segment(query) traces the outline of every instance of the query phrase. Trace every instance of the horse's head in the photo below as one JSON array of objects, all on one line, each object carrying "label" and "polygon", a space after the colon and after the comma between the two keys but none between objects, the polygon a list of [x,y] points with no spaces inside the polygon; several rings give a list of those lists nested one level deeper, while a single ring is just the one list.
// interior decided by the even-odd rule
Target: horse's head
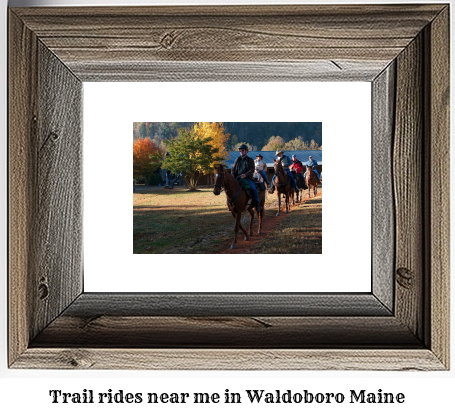
[{"label": "horse's head", "polygon": [[273,159],[274,163],[274,167],[275,175],[277,176],[283,172],[284,172],[283,167],[281,163],[281,160],[277,160]]},{"label": "horse's head", "polygon": [[219,195],[224,184],[225,170],[224,172],[223,166],[217,166],[219,167],[215,167],[214,188],[213,192],[215,195]]}]

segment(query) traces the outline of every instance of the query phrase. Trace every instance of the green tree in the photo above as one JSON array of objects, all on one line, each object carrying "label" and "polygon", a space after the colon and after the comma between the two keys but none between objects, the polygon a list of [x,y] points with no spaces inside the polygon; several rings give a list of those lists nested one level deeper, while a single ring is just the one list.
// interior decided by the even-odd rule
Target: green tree
[{"label": "green tree", "polygon": [[169,140],[165,140],[169,153],[166,157],[161,167],[175,174],[182,173],[185,181],[190,191],[196,190],[198,180],[201,175],[210,171],[214,162],[221,161],[216,155],[220,150],[210,145],[211,137],[204,138],[200,137],[194,130],[179,129],[178,136]]}]

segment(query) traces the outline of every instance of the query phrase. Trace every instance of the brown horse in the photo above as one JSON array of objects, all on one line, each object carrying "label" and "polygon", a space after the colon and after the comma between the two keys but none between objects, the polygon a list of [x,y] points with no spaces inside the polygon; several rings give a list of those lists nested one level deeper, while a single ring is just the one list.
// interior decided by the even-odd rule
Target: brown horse
[{"label": "brown horse", "polygon": [[285,194],[285,205],[286,209],[285,212],[289,214],[290,208],[290,198],[292,197],[293,202],[295,205],[294,196],[294,190],[292,186],[292,182],[285,171],[280,161],[276,161],[273,158],[274,164],[275,176],[275,180],[273,184],[275,185],[277,191],[278,205],[278,211],[276,216],[280,216],[281,200],[281,194]]},{"label": "brown horse", "polygon": [[306,184],[308,188],[308,197],[310,197],[310,192],[312,186],[313,189],[313,193],[315,197],[317,194],[317,187],[319,183],[319,180],[316,173],[314,171],[312,166],[307,166],[306,183]]},{"label": "brown horse", "polygon": [[[222,189],[224,189],[226,194],[228,207],[235,219],[234,236],[234,241],[230,249],[236,249],[238,228],[245,234],[245,241],[249,241],[249,235],[253,234],[253,224],[254,214],[253,207],[248,204],[249,197],[238,181],[227,171],[226,172],[222,166],[215,169],[215,181],[213,193],[216,195],[220,194]],[[259,214],[256,207],[255,210],[259,220],[258,234],[262,234],[262,222],[264,215],[265,191],[259,191],[259,198],[262,209]],[[247,209],[250,216],[249,233],[244,229],[241,223],[241,214]]]}]

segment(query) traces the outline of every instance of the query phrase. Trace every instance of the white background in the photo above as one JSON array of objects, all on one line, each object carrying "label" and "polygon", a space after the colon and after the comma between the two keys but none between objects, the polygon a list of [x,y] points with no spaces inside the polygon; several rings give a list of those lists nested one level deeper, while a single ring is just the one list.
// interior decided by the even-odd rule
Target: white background
[{"label": "white background", "polygon": [[[139,372],[95,371],[56,371],[6,370],[6,363],[6,155],[6,1],[2,0],[1,16],[3,32],[0,41],[3,64],[0,68],[1,74],[0,92],[1,118],[1,172],[0,189],[4,202],[0,204],[1,214],[1,241],[0,260],[2,264],[1,301],[2,306],[0,356],[0,378],[0,398],[2,413],[11,413],[82,414],[123,414],[127,411],[133,414],[170,414],[177,411],[190,413],[211,414],[215,413],[226,414],[237,413],[248,414],[255,413],[276,414],[280,411],[288,414],[373,414],[434,413],[451,414],[454,408],[453,393],[455,386],[454,370],[447,372],[418,373],[414,372],[327,372],[283,371],[275,372],[215,371],[211,372],[191,371]],[[159,407],[120,405],[99,406],[61,405],[50,404],[49,389],[60,389],[73,392],[87,388],[103,391],[109,388],[130,391],[184,391],[222,392],[227,388],[233,391],[257,388],[295,390],[309,389],[328,392],[362,388],[375,391],[381,387],[384,391],[402,392],[406,394],[405,404],[383,405],[322,405],[318,406],[278,405],[255,407],[246,404],[233,407],[228,405],[207,405],[195,408],[194,405],[171,407],[163,405]],[[11,0],[11,6],[42,5],[124,4],[124,2],[112,0],[99,0],[95,3],[87,0],[76,1],[66,0]],[[204,2],[178,1],[167,1],[171,4],[194,4]],[[157,4],[157,2],[136,0],[135,4]],[[285,0],[287,4],[299,2],[291,0]],[[339,3],[336,1],[325,1],[320,3]],[[452,318],[451,333],[455,332]],[[279,1],[265,3],[281,3]],[[252,1],[248,3],[262,3]]]},{"label": "white background", "polygon": [[[339,82],[301,83],[90,83],[84,85],[84,291],[158,292],[371,292],[371,245],[362,241],[371,241],[371,84]],[[297,268],[299,272],[268,273],[269,278],[264,278],[263,270],[278,258],[274,255],[239,255],[235,257],[235,268],[247,270],[262,269],[247,279],[243,273],[225,269],[221,255],[133,255],[132,250],[131,163],[132,121],[153,121],[157,122],[226,121],[322,122],[324,185],[323,220],[323,255],[280,255],[280,261],[289,261],[289,270]],[[355,166],[355,187],[343,181],[342,166],[347,164]],[[215,95],[223,99],[209,99]],[[351,148],[346,143],[355,143]]]}]

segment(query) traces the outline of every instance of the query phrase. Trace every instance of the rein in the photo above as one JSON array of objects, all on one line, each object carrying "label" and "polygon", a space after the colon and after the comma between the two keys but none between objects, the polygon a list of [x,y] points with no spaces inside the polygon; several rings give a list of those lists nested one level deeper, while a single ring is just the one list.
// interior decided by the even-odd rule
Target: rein
[{"label": "rein", "polygon": [[[278,186],[287,186],[289,184],[290,180],[288,176],[287,175],[283,169],[282,173],[286,178],[287,176],[287,180],[284,184],[279,182],[279,180],[277,185]],[[275,170],[276,179],[280,180],[279,179],[279,173],[276,171]]]},{"label": "rein", "polygon": [[[241,192],[242,188],[241,184],[239,189],[234,196],[233,196],[230,200],[227,194],[230,190],[234,189],[235,185],[228,189],[224,188],[227,197],[230,205],[233,205],[233,202]],[[214,187],[217,187],[221,189],[220,192],[223,191],[223,186],[217,185],[219,184],[214,184]],[[224,182],[225,175],[223,172],[223,184]]]}]

